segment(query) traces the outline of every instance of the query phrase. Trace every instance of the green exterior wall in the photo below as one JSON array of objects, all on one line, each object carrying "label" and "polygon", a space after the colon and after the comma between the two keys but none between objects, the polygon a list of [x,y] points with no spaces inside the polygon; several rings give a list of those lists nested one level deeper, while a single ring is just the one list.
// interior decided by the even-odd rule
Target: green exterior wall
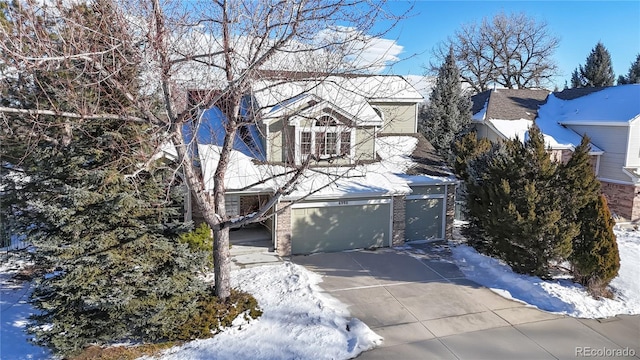
[{"label": "green exterior wall", "polygon": [[381,130],[382,133],[416,133],[416,126],[418,106],[413,103],[385,103],[372,103],[372,105],[383,113],[384,120],[384,124]]}]

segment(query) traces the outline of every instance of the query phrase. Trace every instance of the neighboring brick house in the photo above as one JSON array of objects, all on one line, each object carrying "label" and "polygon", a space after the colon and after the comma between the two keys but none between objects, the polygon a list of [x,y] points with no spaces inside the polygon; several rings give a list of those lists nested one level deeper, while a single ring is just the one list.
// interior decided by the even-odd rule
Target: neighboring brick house
[{"label": "neighboring brick house", "polygon": [[611,209],[623,221],[640,222],[640,84],[601,88],[589,88],[571,89],[553,93],[545,90],[501,89],[484,92],[473,97],[473,120],[479,136],[493,140],[517,137],[521,139],[525,139],[528,128],[535,122],[542,131],[553,158],[558,161],[566,162],[580,141],[583,134],[589,136],[592,145],[590,154],[595,171]]},{"label": "neighboring brick house", "polygon": [[[418,106],[424,98],[401,76],[353,75],[343,76],[303,77],[298,74],[287,81],[286,73],[280,73],[283,77],[254,83],[254,88],[247,98],[247,116],[253,119],[237,140],[225,181],[228,215],[241,216],[254,212],[287,178],[287,172],[311,156],[314,160],[295,191],[282,197],[273,209],[279,211],[263,224],[271,234],[274,247],[280,255],[300,254],[397,245],[407,240],[442,239],[450,237],[453,218],[453,196],[457,180],[444,166],[429,143],[417,132]],[[224,120],[221,112],[214,107],[200,112],[201,126],[191,135],[197,138],[197,148],[207,189],[212,189],[212,177],[217,161]]]}]

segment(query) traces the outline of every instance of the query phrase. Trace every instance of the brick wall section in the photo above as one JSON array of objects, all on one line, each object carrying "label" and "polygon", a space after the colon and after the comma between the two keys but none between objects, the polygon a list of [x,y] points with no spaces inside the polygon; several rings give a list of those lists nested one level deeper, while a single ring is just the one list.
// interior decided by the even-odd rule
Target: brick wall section
[{"label": "brick wall section", "polygon": [[[570,159],[572,157],[573,151],[568,149],[564,149],[562,150],[550,150],[549,154],[552,161],[558,162],[564,164],[566,164]],[[592,155],[589,157],[589,161],[595,173],[596,170],[597,162],[598,155]]]},{"label": "brick wall section", "polygon": [[611,211],[617,215],[625,219],[636,223],[640,222],[640,186],[602,182],[602,191],[606,198]]},{"label": "brick wall section", "polygon": [[450,184],[447,185],[446,204],[446,210],[445,233],[445,239],[449,240],[453,239],[453,225],[455,214],[455,201],[456,185]]},{"label": "brick wall section", "polygon": [[282,202],[278,204],[276,209],[279,210],[288,207],[277,215],[276,230],[276,235],[275,243],[278,256],[291,256],[291,233],[292,229],[291,222],[291,208],[286,206],[291,204],[288,202]]},{"label": "brick wall section", "polygon": [[392,244],[395,246],[402,245],[405,241],[405,211],[406,207],[405,202],[405,196],[396,196],[392,198],[393,206],[392,233]]}]

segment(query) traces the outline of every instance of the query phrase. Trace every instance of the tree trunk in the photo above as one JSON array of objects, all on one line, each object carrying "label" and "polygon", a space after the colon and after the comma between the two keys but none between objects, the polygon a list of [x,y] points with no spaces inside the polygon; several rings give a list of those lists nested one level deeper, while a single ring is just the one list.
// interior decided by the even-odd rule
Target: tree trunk
[{"label": "tree trunk", "polygon": [[220,299],[227,299],[230,295],[230,254],[229,227],[224,227],[218,230],[214,230],[214,237],[213,250],[214,262],[215,284],[215,295]]}]

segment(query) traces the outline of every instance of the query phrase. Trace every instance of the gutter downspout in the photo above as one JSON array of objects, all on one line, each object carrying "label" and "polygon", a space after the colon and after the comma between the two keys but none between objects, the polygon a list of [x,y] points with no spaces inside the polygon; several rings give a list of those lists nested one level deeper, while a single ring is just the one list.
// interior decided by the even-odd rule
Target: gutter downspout
[{"label": "gutter downspout", "polygon": [[276,201],[275,208],[273,221],[272,238],[272,242],[274,251],[277,255],[277,249],[278,251],[277,244],[277,238],[278,220],[278,216],[279,216],[277,212],[279,210],[280,198],[278,198],[277,203]]}]

